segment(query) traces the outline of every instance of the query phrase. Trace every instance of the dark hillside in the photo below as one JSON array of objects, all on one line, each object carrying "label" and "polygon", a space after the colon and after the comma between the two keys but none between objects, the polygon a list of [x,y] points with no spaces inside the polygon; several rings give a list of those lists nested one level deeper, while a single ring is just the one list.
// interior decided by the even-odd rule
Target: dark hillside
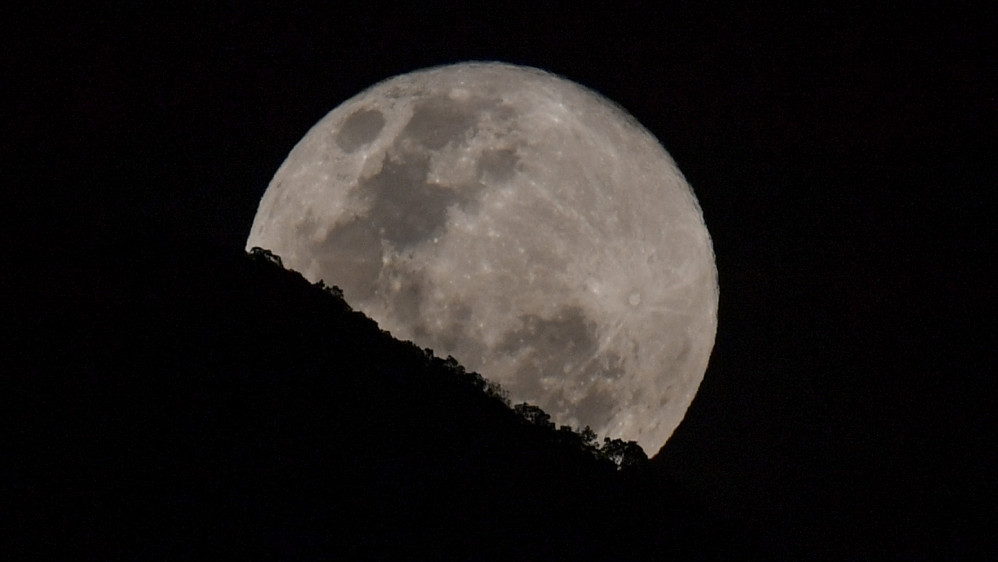
[{"label": "dark hillside", "polygon": [[14,429],[15,454],[4,493],[20,505],[12,536],[19,552],[30,556],[73,553],[95,558],[184,558],[207,555],[368,558],[641,559],[669,554],[687,558],[723,558],[734,536],[707,518],[681,491],[646,471],[642,455],[625,457],[632,466],[619,471],[601,448],[576,432],[551,426],[538,409],[511,408],[498,389],[454,362],[395,339],[346,304],[333,289],[314,286],[259,254],[255,256],[193,251],[147,255],[126,265],[102,253],[61,279],[48,279],[15,344],[19,368],[10,378],[13,392],[5,392],[5,426]]}]

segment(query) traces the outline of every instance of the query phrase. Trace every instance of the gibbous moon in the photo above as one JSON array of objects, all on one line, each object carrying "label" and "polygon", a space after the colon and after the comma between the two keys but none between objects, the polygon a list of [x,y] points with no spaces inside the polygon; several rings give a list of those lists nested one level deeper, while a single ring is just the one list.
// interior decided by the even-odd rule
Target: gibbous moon
[{"label": "gibbous moon", "polygon": [[318,122],[292,150],[263,195],[246,247],[267,248],[308,279],[341,287],[348,302],[397,337],[433,349],[438,356],[452,355],[467,368],[503,385],[514,402],[525,401],[542,407],[557,425],[589,426],[600,435],[635,441],[653,455],[678,427],[703,378],[716,333],[718,289],[713,250],[697,200],[675,164],[655,138],[619,107],[582,86],[539,70],[498,63],[465,63],[413,72],[381,82],[339,106]]}]

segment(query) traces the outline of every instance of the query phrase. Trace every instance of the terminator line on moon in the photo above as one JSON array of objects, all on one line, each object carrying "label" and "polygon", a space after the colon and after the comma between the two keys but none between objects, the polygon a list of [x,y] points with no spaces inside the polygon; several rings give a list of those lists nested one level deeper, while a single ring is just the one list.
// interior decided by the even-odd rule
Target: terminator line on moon
[{"label": "terminator line on moon", "polygon": [[319,121],[293,149],[263,195],[246,247],[267,248],[308,279],[341,287],[348,302],[395,336],[428,347],[503,385],[514,402],[525,401],[543,408],[557,425],[590,426],[597,434],[635,441],[653,455],[679,425],[703,378],[716,333],[718,290],[712,245],[694,194],[662,146],[628,114],[596,93],[543,71],[499,63],[465,63],[414,72],[383,81],[342,104]]}]

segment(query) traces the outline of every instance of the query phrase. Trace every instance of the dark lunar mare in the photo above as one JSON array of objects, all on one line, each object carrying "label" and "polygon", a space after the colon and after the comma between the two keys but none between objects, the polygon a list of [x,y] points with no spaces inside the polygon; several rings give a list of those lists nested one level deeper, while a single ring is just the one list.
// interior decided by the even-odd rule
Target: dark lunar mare
[{"label": "dark lunar mare", "polygon": [[[382,276],[396,266],[382,264],[386,243],[395,251],[402,255],[445,234],[448,209],[455,206],[472,213],[485,188],[480,180],[454,187],[427,182],[432,152],[441,150],[450,144],[466,142],[485,113],[493,111],[512,111],[499,105],[497,100],[475,97],[459,103],[445,96],[435,96],[417,103],[412,116],[390,148],[385,153],[381,169],[374,175],[360,182],[351,192],[359,207],[367,211],[337,226],[311,249],[322,264],[323,273],[337,280],[350,298],[365,300],[374,296]],[[346,152],[353,152],[374,141],[385,127],[385,117],[380,111],[363,108],[347,117],[335,137],[336,144]],[[485,149],[476,165],[477,179],[499,182],[508,180],[514,173],[519,160],[514,150],[507,148]],[[426,329],[418,319],[423,281],[410,281],[393,297],[394,309],[405,317],[418,333],[425,334]],[[420,277],[412,271],[401,278]]]},{"label": "dark lunar mare", "polygon": [[340,149],[347,153],[352,153],[377,139],[386,122],[383,114],[379,111],[371,109],[364,109],[354,113],[347,118],[336,135],[335,140]]},{"label": "dark lunar mare", "polygon": [[[486,103],[455,104],[446,97],[435,97],[417,104],[412,117],[386,154],[380,171],[358,184],[351,194],[367,211],[333,229],[312,251],[323,264],[324,273],[337,279],[352,298],[367,299],[375,293],[383,266],[384,241],[401,254],[445,234],[448,207],[467,208],[477,200],[485,186],[478,182],[453,188],[430,183],[427,178],[430,167],[430,150],[438,150],[452,142],[461,142],[476,123]],[[348,117],[336,138],[337,145],[349,152],[373,141],[384,127],[384,116],[375,110],[361,110]],[[488,153],[479,164],[479,173],[502,178],[508,177],[516,163],[515,154],[501,150]],[[398,303],[406,308],[419,307],[413,301],[420,293],[418,287],[406,287]]]},{"label": "dark lunar mare", "polygon": [[612,417],[615,402],[611,393],[595,388],[590,389],[579,403],[573,405],[562,388],[545,389],[543,378],[554,377],[572,379],[568,387],[588,387],[601,379],[617,380],[625,373],[616,354],[604,352],[605,358],[589,359],[599,354],[599,341],[596,323],[589,319],[581,308],[573,306],[560,309],[550,319],[530,314],[521,316],[522,326],[504,335],[497,349],[501,352],[514,354],[520,352],[524,354],[514,380],[503,383],[513,395],[541,397],[553,411],[556,407],[574,410],[580,424],[597,427],[608,422]]}]

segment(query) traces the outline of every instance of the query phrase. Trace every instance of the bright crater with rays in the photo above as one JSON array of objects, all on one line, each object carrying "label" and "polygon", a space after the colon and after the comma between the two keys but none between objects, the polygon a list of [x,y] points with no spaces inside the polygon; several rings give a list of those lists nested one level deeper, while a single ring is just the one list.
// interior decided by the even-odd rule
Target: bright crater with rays
[{"label": "bright crater with rays", "polygon": [[268,248],[309,279],[341,287],[348,302],[395,335],[458,361],[508,389],[513,400],[542,406],[556,424],[592,427],[598,434],[636,441],[651,455],[659,449],[681,421],[703,377],[715,336],[718,293],[712,246],[693,192],[657,140],[618,107],[581,86],[538,70],[496,63],[469,63],[415,72],[382,82],[339,106],[310,130],[279,169],[262,200],[246,246]]}]

